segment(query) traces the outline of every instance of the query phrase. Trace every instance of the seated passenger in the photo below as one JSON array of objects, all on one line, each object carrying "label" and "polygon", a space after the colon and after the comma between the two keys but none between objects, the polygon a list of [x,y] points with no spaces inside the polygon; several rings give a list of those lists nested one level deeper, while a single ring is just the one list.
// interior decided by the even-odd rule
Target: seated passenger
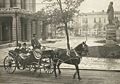
[{"label": "seated passenger", "polygon": [[25,59],[29,57],[30,55],[28,47],[27,49],[27,44],[25,43],[23,43],[23,45],[21,49],[21,54],[20,55],[22,59]]},{"label": "seated passenger", "polygon": [[19,53],[17,54],[21,53],[21,44],[19,42],[16,48],[15,47],[15,52]]}]

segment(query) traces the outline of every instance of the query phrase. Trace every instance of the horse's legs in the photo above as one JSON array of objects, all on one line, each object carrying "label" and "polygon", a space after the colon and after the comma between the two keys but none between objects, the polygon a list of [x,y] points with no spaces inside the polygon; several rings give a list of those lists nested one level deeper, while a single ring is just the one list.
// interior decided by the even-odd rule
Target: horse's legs
[{"label": "horse's legs", "polygon": [[[78,65],[79,64],[75,65],[76,69],[76,73],[78,74],[78,79],[81,80],[79,72],[79,68]],[[75,73],[75,75],[76,75],[76,74]]]},{"label": "horse's legs", "polygon": [[77,72],[75,72],[73,76],[73,79],[75,79]]},{"label": "horse's legs", "polygon": [[57,66],[59,74],[60,75],[61,74],[60,67],[61,63],[59,62]]},{"label": "horse's legs", "polygon": [[56,62],[53,63],[54,68],[54,72],[56,78],[57,77],[56,68]]}]

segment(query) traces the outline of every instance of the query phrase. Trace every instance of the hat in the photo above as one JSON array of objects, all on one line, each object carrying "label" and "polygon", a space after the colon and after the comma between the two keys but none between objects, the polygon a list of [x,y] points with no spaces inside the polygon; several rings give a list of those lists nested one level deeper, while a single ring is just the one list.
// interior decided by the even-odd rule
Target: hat
[{"label": "hat", "polygon": [[22,44],[25,46],[28,44],[24,43]]}]

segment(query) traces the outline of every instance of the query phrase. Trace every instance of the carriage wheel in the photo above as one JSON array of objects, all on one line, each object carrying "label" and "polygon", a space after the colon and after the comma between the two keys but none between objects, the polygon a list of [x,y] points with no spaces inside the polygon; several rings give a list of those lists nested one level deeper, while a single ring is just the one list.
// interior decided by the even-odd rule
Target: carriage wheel
[{"label": "carriage wheel", "polygon": [[16,63],[14,58],[10,56],[6,56],[4,59],[4,63],[3,61],[4,65],[4,68],[6,72],[10,74],[11,74],[12,72],[13,74],[16,69]]},{"label": "carriage wheel", "polygon": [[43,63],[43,65],[45,73],[52,74],[53,72],[53,65],[51,60],[49,60],[45,63]]},{"label": "carriage wheel", "polygon": [[36,72],[37,71],[37,67],[36,63],[33,63],[31,66],[30,64],[29,71],[33,71]]},{"label": "carriage wheel", "polygon": [[45,66],[44,69],[46,73],[51,74],[53,73],[53,66],[52,68],[49,64],[49,66]]}]

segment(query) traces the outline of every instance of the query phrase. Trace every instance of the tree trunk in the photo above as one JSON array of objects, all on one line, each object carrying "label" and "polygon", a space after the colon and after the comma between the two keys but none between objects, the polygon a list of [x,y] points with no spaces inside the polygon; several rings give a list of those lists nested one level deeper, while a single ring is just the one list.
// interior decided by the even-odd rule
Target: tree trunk
[{"label": "tree trunk", "polygon": [[67,41],[67,49],[70,50],[69,37],[68,29],[67,24],[67,22],[63,23],[65,24],[65,30]]},{"label": "tree trunk", "polygon": [[61,0],[57,0],[58,4],[59,4],[62,16],[63,22],[65,25],[65,31],[67,39],[67,49],[70,50],[69,37],[68,30],[67,23],[65,19],[65,17],[63,17],[63,13],[64,15],[62,8]]}]

